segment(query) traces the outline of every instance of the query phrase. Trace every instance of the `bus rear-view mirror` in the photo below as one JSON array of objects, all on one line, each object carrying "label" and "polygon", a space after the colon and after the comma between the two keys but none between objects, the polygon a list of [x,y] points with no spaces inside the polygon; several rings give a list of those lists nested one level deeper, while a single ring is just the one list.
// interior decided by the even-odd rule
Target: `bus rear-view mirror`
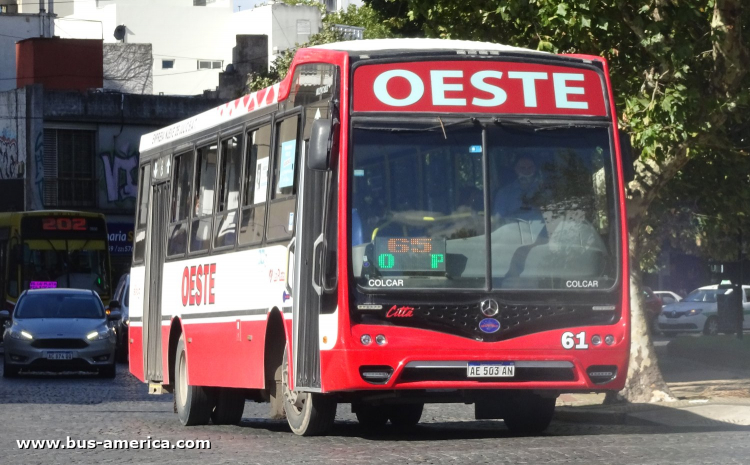
[{"label": "bus rear-view mirror", "polygon": [[328,119],[318,119],[313,122],[310,138],[310,147],[308,155],[308,168],[312,170],[325,171],[330,168],[330,162],[332,135],[332,120]]}]

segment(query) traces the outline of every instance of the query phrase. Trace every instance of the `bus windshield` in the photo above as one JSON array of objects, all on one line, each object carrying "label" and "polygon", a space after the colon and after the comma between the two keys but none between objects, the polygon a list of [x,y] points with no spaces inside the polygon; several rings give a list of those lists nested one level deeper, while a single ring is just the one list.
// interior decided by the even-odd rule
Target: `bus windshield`
[{"label": "bus windshield", "polygon": [[53,288],[71,288],[92,290],[100,294],[108,295],[109,291],[109,282],[107,260],[107,253],[104,242],[100,240],[67,240],[56,239],[48,241],[36,240],[25,242],[23,257],[23,269],[24,289]]},{"label": "bus windshield", "polygon": [[352,191],[352,265],[356,284],[367,290],[396,288],[513,289],[610,289],[617,279],[615,202],[609,127],[511,125],[494,123],[481,124],[475,120],[451,121],[436,119],[434,123],[416,124],[372,121],[356,124],[353,132]]}]

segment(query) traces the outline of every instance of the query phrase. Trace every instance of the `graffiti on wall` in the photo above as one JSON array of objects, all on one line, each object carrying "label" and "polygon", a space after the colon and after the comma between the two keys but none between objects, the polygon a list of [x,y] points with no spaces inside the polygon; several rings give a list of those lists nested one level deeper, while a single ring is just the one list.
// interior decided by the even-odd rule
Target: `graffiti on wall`
[{"label": "graffiti on wall", "polygon": [[117,148],[103,151],[98,154],[102,164],[104,174],[103,181],[106,194],[106,198],[109,203],[114,203],[122,205],[123,202],[131,206],[134,204],[137,194],[137,170],[139,153],[136,147],[132,147],[129,143]]},{"label": "graffiti on wall", "polygon": [[37,210],[42,209],[44,204],[43,200],[44,178],[44,146],[43,131],[41,130],[37,132],[34,148],[34,190],[32,199],[31,210]]},{"label": "graffiti on wall", "polygon": [[4,130],[0,135],[0,179],[15,179],[19,177],[20,165],[17,140],[15,136]]}]

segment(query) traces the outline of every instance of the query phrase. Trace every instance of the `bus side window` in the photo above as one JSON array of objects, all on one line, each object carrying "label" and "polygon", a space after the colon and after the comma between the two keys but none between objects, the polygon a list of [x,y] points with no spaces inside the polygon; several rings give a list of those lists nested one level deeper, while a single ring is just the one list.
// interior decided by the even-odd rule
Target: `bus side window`
[{"label": "bus side window", "polygon": [[246,245],[260,243],[262,239],[265,217],[268,186],[271,137],[271,123],[247,132],[247,148],[245,156],[245,176],[242,197],[241,219],[239,235],[239,245]]},{"label": "bus side window", "polygon": [[218,248],[234,246],[237,232],[237,211],[239,203],[242,143],[240,135],[221,141],[221,169],[219,173],[217,214],[214,223],[214,248]]},{"label": "bus side window", "polygon": [[299,143],[299,116],[295,115],[277,123],[275,152],[274,153],[274,174],[273,185],[267,229],[267,240],[271,241],[290,238],[294,229],[296,204],[298,163],[300,150]]},{"label": "bus side window", "polygon": [[192,192],[192,186],[194,153],[192,151],[177,155],[174,158],[173,170],[172,193],[168,232],[169,230],[167,256],[181,256],[185,254],[187,247],[188,225],[188,221],[190,213],[190,200]]},{"label": "bus side window", "polygon": [[134,250],[133,263],[139,263],[144,260],[146,239],[146,228],[148,221],[148,213],[150,190],[150,173],[150,164],[142,165],[139,180],[139,200],[137,212]]},{"label": "bus side window", "polygon": [[207,251],[211,240],[211,226],[214,207],[218,149],[217,144],[211,144],[197,149],[196,175],[194,185],[192,216],[190,252]]}]

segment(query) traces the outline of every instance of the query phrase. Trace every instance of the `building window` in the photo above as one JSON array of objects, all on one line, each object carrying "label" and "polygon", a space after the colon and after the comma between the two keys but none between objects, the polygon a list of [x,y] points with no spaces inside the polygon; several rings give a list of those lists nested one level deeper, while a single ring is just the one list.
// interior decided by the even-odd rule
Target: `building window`
[{"label": "building window", "polygon": [[174,67],[175,60],[162,60],[162,69],[173,69]]},{"label": "building window", "polygon": [[223,61],[219,60],[198,60],[198,69],[222,69]]},{"label": "building window", "polygon": [[95,158],[95,131],[58,129],[44,129],[44,204],[48,207],[92,207],[96,206],[95,197],[95,187],[96,183],[94,170]]}]

